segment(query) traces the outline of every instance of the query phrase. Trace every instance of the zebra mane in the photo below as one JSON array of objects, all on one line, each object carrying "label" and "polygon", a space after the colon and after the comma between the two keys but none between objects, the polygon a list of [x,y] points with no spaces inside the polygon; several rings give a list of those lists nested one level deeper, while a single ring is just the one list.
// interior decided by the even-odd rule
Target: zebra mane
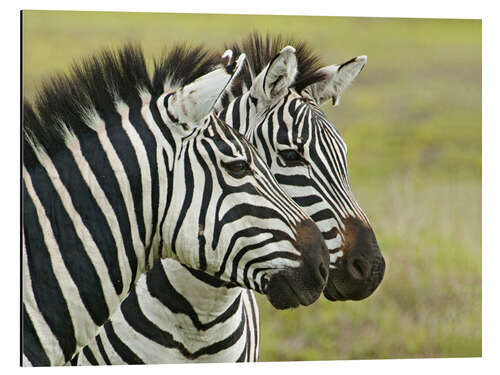
[{"label": "zebra mane", "polygon": [[116,50],[106,49],[97,54],[73,64],[69,72],[56,74],[42,84],[38,90],[33,105],[24,98],[23,119],[23,143],[25,164],[29,165],[36,160],[32,148],[43,148],[49,155],[59,149],[68,130],[77,135],[92,131],[86,124],[89,113],[95,112],[104,120],[116,115],[115,103],[118,99],[130,106],[139,104],[141,96],[145,91],[154,97],[160,95],[166,90],[183,86],[214,69],[221,58],[199,46],[195,47],[180,44],[165,52],[160,59],[154,61],[154,69],[152,77],[148,74],[146,61],[141,46],[129,43]]},{"label": "zebra mane", "polygon": [[[323,66],[318,55],[314,54],[304,41],[297,40],[291,37],[285,37],[280,34],[274,36],[267,34],[264,36],[257,32],[253,32],[240,43],[236,42],[225,45],[225,49],[231,49],[235,57],[242,53],[246,54],[246,63],[239,74],[235,79],[231,88],[231,92],[234,97],[240,96],[244,93],[245,87],[250,88],[252,81],[266,66],[285,46],[290,45],[296,49],[296,54],[298,62],[298,73],[295,81],[292,86],[297,92],[301,92],[304,88],[314,83],[324,79],[324,75],[316,71]],[[228,105],[230,98],[226,93],[222,99],[223,106]]]}]

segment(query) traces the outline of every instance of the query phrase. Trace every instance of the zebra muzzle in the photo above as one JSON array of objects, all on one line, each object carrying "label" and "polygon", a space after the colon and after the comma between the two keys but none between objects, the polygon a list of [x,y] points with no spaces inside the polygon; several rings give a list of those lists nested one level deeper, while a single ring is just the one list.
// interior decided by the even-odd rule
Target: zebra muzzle
[{"label": "zebra muzzle", "polygon": [[326,285],[328,276],[328,270],[329,254],[321,233],[315,224],[310,220],[301,222],[297,226],[297,239],[295,245],[300,252],[302,261],[299,267],[295,268],[288,268],[274,274],[270,278],[263,288],[269,300],[274,307],[278,309],[284,309],[296,307],[300,305],[308,306],[318,299]]},{"label": "zebra muzzle", "polygon": [[378,245],[375,235],[371,227],[355,219],[346,220],[346,229],[344,235],[344,243],[342,248],[343,256],[337,259],[335,263],[335,268],[331,268],[327,286],[324,291],[325,297],[332,301],[359,300],[366,298],[374,292],[382,281],[385,272],[386,264]]}]

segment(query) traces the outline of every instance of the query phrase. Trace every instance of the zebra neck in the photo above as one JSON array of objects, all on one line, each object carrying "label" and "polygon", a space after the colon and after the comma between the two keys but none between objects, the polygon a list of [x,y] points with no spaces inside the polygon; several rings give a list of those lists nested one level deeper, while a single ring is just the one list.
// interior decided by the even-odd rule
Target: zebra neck
[{"label": "zebra neck", "polygon": [[[148,313],[148,317],[153,320],[165,320],[165,311],[169,314],[168,321],[171,325],[183,327],[180,333],[187,339],[192,338],[199,338],[204,335],[212,336],[219,331],[231,330],[234,324],[239,324],[240,314],[235,313],[242,308],[241,296],[245,289],[238,287],[228,288],[217,283],[211,284],[204,278],[201,283],[199,277],[177,261],[170,259],[164,259],[156,263],[152,270],[148,273],[146,278],[142,278],[137,284],[136,291],[138,298],[145,295],[151,295],[167,309],[161,309],[152,307]],[[231,319],[236,320],[231,323]],[[234,319],[235,314],[238,318]]]},{"label": "zebra neck", "polygon": [[[33,295],[25,298],[25,304],[30,312],[41,311],[48,316],[53,316],[44,329],[50,329],[54,332],[54,353],[49,357],[53,363],[62,363],[67,360],[93,337],[98,329],[120,305],[145,267],[148,246],[147,235],[151,230],[147,211],[148,201],[143,195],[147,188],[143,186],[140,169],[144,169],[144,163],[138,155],[133,164],[129,159],[135,152],[133,144],[138,142],[118,124],[105,124],[102,119],[91,124],[94,131],[76,135],[68,131],[56,153],[47,154],[44,149],[33,146],[36,162],[23,167],[24,191],[24,219],[33,221],[37,217],[38,223],[24,225],[25,249],[25,259],[30,259],[23,271],[25,280],[35,280],[37,284],[43,286]],[[49,290],[60,298],[51,300],[42,298]],[[61,321],[70,322],[66,330],[58,329]],[[39,267],[40,262],[45,264],[49,272]]]},{"label": "zebra neck", "polygon": [[[88,228],[94,223],[101,229],[90,233],[101,252],[114,252],[120,261],[120,271],[122,275],[125,296],[141,274],[151,268],[155,259],[160,257],[158,248],[160,243],[158,228],[168,206],[169,179],[171,174],[170,166],[176,146],[167,140],[168,130],[160,129],[161,120],[156,101],[152,101],[150,95],[144,95],[136,105],[129,106],[123,102],[115,103],[115,110],[107,114],[105,120],[96,113],[88,113],[85,124],[94,131],[77,135],[69,131],[64,136],[64,145],[57,154],[48,156],[40,148],[35,151],[40,167],[45,170],[63,203],[71,197],[76,196],[73,216],[78,215]],[[63,205],[68,212],[68,205]],[[122,265],[128,263],[129,267]]]},{"label": "zebra neck", "polygon": [[176,150],[180,148],[176,143],[169,130],[164,124],[167,120],[163,108],[164,94],[157,98],[153,98],[147,93],[142,93],[139,104],[134,107],[129,107],[122,102],[116,105],[122,127],[128,138],[129,142],[122,146],[131,152],[127,159],[130,164],[128,173],[122,174],[122,179],[130,181],[131,194],[127,198],[132,198],[136,227],[132,228],[136,233],[140,241],[137,245],[144,250],[140,255],[138,274],[149,271],[156,260],[174,255],[163,242],[160,229],[169,207],[172,196],[172,171]]}]

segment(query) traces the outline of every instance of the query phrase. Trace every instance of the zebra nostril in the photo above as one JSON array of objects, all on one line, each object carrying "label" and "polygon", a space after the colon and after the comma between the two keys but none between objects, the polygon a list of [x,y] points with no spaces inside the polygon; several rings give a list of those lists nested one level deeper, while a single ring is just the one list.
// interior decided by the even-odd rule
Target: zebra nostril
[{"label": "zebra nostril", "polygon": [[350,275],[354,278],[358,280],[364,280],[368,278],[370,274],[371,267],[367,261],[362,258],[356,257],[348,260],[347,269]]}]

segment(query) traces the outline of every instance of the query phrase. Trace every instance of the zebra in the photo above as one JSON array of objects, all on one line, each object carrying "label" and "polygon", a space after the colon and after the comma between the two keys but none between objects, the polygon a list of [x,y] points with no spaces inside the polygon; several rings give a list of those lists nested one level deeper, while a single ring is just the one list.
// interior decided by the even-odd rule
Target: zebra
[{"label": "zebra", "polygon": [[[229,124],[255,141],[258,134],[266,140],[257,144],[259,150],[273,168],[274,163],[282,166],[275,173],[284,188],[323,228],[323,235],[330,243],[330,277],[340,272],[340,280],[330,285],[331,291],[324,294],[329,300],[362,299],[371,294],[381,280],[386,266],[368,221],[354,199],[347,181],[345,146],[340,136],[318,107],[325,99],[313,99],[326,94],[319,91],[321,84],[326,91],[333,77],[323,73],[317,57],[310,52],[304,43],[280,38],[264,40],[254,33],[242,45],[228,45],[235,50],[246,52],[251,58],[236,79],[238,83],[231,85],[216,106],[220,115]],[[240,288],[228,287],[198,272],[169,259],[158,262],[148,274],[140,280],[119,311],[106,324],[114,327],[120,341],[134,356],[126,355],[102,329],[94,341],[72,360],[74,364],[174,363],[190,361],[205,362],[257,361],[259,346],[259,320],[258,309],[252,291]],[[341,191],[320,188],[321,184],[303,176],[303,161],[297,166],[297,151],[279,151],[278,140],[287,139],[305,122],[304,115],[305,111],[312,111],[311,117],[328,129],[324,136],[308,143],[309,148],[320,147],[320,141],[331,142],[337,152],[329,155],[327,170],[331,170],[331,174],[322,173],[326,181],[341,181]],[[339,81],[337,92],[328,93],[336,106],[343,91],[357,76],[366,62],[366,57],[360,56],[343,64],[331,66],[325,69],[337,74],[335,79]],[[266,86],[262,80],[263,76],[275,83],[280,76],[282,91],[275,90],[273,101],[265,102],[258,90]],[[299,158],[308,158],[309,168],[316,164],[320,170],[323,163],[309,153]],[[258,120],[256,105],[263,105],[265,115]],[[302,110],[289,111],[289,117],[283,117],[284,110],[291,106]],[[354,205],[355,210],[342,209],[342,199],[346,199],[345,206]],[[342,257],[344,253],[352,265],[348,269]],[[297,49],[292,48],[278,49],[287,44],[297,45]],[[217,307],[213,311],[211,300],[217,300]],[[338,283],[343,290],[344,295],[336,291]],[[168,280],[168,288],[163,287],[166,283],[155,279]],[[343,167],[332,171],[332,165]],[[300,178],[297,183],[292,179],[296,175]],[[141,323],[149,319],[148,327]],[[330,235],[337,230],[337,236]]]},{"label": "zebra", "polygon": [[[281,189],[253,147],[212,112],[215,103],[242,66],[245,55],[207,73],[211,65],[199,49],[176,47],[156,66],[153,78],[148,75],[144,56],[140,47],[130,44],[117,51],[106,50],[73,66],[69,75],[60,74],[42,86],[34,107],[25,100],[23,111],[23,246],[22,365],[64,365],[94,338],[99,329],[118,308],[140,276],[152,267],[156,259],[170,258],[228,284],[247,286],[268,296],[271,303],[284,308],[311,303],[318,298],[326,284],[328,253],[320,232],[309,217]],[[229,51],[222,56],[227,63]],[[112,326],[106,333],[113,336]]]},{"label": "zebra", "polygon": [[[306,43],[284,38],[280,35],[273,37],[252,33],[243,42],[225,45],[237,54],[246,51],[247,63],[237,78],[237,82],[227,89],[220,103],[219,116],[253,143],[282,187],[313,219],[320,229],[329,250],[330,262],[328,282],[322,294],[330,301],[360,300],[370,296],[381,282],[385,271],[385,261],[380,251],[372,226],[357,201],[348,182],[347,163],[347,145],[320,107],[328,101],[337,106],[344,91],[360,73],[368,59],[364,55],[352,58],[344,63],[322,66],[319,57],[311,52]],[[269,61],[270,66],[281,64],[277,54],[283,44],[295,44],[298,65],[286,65],[272,78],[265,68]],[[267,88],[261,83],[268,79],[288,88],[278,92]]]}]

